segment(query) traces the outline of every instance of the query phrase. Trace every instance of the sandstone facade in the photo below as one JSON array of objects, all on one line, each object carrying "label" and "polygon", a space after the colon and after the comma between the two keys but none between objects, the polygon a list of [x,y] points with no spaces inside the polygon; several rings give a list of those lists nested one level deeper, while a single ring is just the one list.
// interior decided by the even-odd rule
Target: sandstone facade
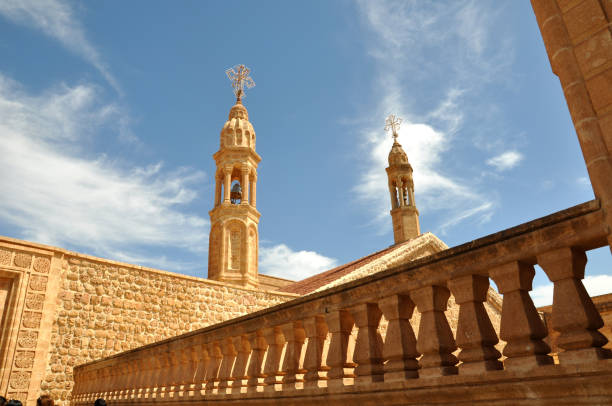
[{"label": "sandstone facade", "polygon": [[[0,241],[0,309],[2,316],[0,359],[0,393],[32,404],[42,391],[50,394],[57,404],[66,404],[73,385],[72,368],[77,365],[220,322],[292,299],[295,294],[250,289],[219,282],[161,271],[93,257],[56,248],[3,237]],[[269,286],[288,282],[267,277]]]}]

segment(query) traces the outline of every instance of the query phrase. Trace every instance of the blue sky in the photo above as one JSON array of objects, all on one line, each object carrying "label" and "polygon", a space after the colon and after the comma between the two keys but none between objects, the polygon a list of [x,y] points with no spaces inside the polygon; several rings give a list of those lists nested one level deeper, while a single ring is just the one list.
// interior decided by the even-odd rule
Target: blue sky
[{"label": "blue sky", "polygon": [[[558,80],[552,73],[529,2],[481,0],[425,1],[189,1],[71,2],[63,0],[0,0],[0,170],[0,186],[5,193],[0,206],[0,233],[110,258],[197,276],[206,276],[209,221],[208,213],[213,201],[214,152],[218,149],[219,132],[235,99],[224,71],[235,64],[247,64],[257,85],[244,100],[257,135],[257,151],[263,158],[258,170],[257,202],[260,213],[260,271],[297,280],[393,244],[385,169],[391,139],[383,130],[386,115],[394,112],[404,119],[399,138],[414,168],[415,190],[422,231],[432,231],[451,247],[592,199],[593,193]],[[611,263],[607,248],[590,253],[587,286],[597,286],[593,294],[612,290]],[[541,271],[534,282],[540,304],[549,300],[551,291]]]}]

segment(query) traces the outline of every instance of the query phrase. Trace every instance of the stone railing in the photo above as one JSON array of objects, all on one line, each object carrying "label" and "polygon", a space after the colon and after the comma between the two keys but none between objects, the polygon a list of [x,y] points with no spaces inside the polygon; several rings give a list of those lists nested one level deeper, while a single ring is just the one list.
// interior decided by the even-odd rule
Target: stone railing
[{"label": "stone railing", "polygon": [[[537,398],[541,404],[612,403],[612,361],[602,347],[608,340],[597,330],[604,325],[582,283],[586,261],[586,251],[607,245],[607,231],[598,201],[592,201],[386,271],[239,318],[74,368],[73,404],[87,404],[101,396],[112,404],[193,402],[267,404],[346,404],[353,401],[362,404],[460,403],[489,403],[500,399],[518,405]],[[554,284],[553,329],[560,333],[557,343],[562,350],[555,365],[544,340],[548,333],[529,295],[537,263]],[[491,277],[503,297],[500,335],[495,331],[484,306]],[[455,338],[444,313],[451,292],[460,308]],[[416,335],[409,321],[416,308],[421,317]],[[381,338],[379,326],[383,316],[386,322],[385,340]],[[502,356],[495,346],[501,340],[505,343]],[[353,329],[357,330],[355,343],[351,346]]]}]

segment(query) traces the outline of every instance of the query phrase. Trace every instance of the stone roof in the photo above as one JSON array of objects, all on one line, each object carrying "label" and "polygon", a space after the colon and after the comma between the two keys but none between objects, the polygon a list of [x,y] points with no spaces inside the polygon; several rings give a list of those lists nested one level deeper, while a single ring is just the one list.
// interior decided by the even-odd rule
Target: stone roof
[{"label": "stone roof", "polygon": [[322,290],[384,270],[443,250],[448,248],[445,243],[429,232],[410,240],[373,253],[356,260],[283,287],[280,291],[305,295],[313,292]]}]

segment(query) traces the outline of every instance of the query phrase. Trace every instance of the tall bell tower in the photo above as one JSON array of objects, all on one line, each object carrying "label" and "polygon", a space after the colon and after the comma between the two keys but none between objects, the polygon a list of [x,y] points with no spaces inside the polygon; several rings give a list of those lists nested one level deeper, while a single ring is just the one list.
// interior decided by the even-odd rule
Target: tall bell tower
[{"label": "tall bell tower", "polygon": [[245,87],[250,88],[256,85],[249,76],[249,69],[243,65],[238,65],[225,71],[232,83],[237,103],[230,109],[229,116],[220,133],[220,148],[213,156],[216,163],[214,208],[210,211],[211,227],[209,241],[208,278],[248,287],[258,287],[258,226],[260,215],[256,208],[257,167],[261,158],[255,151],[256,134],[249,120],[248,113],[241,100],[244,96]]},{"label": "tall bell tower", "polygon": [[388,157],[389,166],[386,170],[388,177],[388,183],[391,200],[391,213],[394,235],[394,239],[396,244],[412,239],[420,235],[419,217],[419,213],[416,207],[414,195],[414,186],[412,174],[413,171],[407,156],[402,147],[397,141],[399,127],[401,123],[401,119],[392,114],[387,118],[386,122],[385,131],[391,130],[394,142]]}]

